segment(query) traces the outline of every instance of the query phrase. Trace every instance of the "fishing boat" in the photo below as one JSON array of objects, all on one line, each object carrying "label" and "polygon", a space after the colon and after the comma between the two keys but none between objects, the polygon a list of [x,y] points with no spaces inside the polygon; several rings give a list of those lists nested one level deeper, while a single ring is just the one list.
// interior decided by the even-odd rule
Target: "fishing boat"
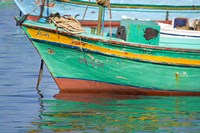
[{"label": "fishing boat", "polygon": [[[110,15],[110,11],[112,12],[112,20],[118,21],[120,20],[122,15],[128,16],[128,17],[144,19],[161,20],[167,20],[165,19],[171,20],[176,17],[180,17],[193,18],[198,16],[200,12],[200,8],[199,1],[197,0],[190,1],[186,0],[182,0],[181,3],[179,1],[153,0],[145,1],[147,0],[135,1],[125,0],[121,1],[117,0],[111,0],[112,4],[109,7],[111,10],[109,11],[104,9],[105,15],[105,20],[110,20],[109,13]],[[44,5],[41,0],[14,0],[14,1],[22,12],[24,14],[36,15],[40,14],[40,10],[43,9],[45,13],[44,16],[49,16],[49,14],[54,12],[58,12],[62,15],[66,15],[66,14],[74,16],[79,20],[94,20],[94,17],[97,21],[98,11],[98,7],[95,0],[57,0],[59,1],[51,0],[45,0],[45,1]],[[42,4],[45,8],[40,8],[42,7]]]},{"label": "fishing boat", "polygon": [[[176,17],[178,18],[174,18],[171,23],[165,24],[167,23],[159,23],[159,24],[161,28],[161,33],[160,31],[161,36],[160,40],[161,42],[171,44],[171,46],[176,46],[180,47],[184,46],[184,48],[190,48],[192,47],[194,49],[200,49],[199,44],[200,46],[200,19],[197,18],[193,19],[184,18]],[[173,45],[175,44],[179,44],[182,43],[181,45]],[[191,45],[188,45],[189,44]]]},{"label": "fishing boat", "polygon": [[170,36],[173,35],[171,36],[185,37],[200,38],[200,19],[196,19],[180,18],[174,18],[171,24],[167,24],[159,23],[160,27],[161,25],[161,30],[162,30],[161,34]]},{"label": "fishing boat", "polygon": [[159,42],[160,36],[160,26],[155,22],[150,20],[146,21],[142,20],[122,19],[115,33],[114,34],[111,26],[108,31],[104,29],[102,22],[103,11],[105,4],[98,3],[99,5],[99,16],[97,29],[89,25],[82,27],[78,20],[71,16],[65,16],[61,17],[58,13],[52,15],[45,21],[36,21],[32,20],[28,17],[16,18],[16,20],[21,22],[20,25],[40,55],[58,86],[62,92],[98,92],[125,93],[141,95],[200,95],[200,50],[191,48],[190,49],[180,48],[176,48],[164,46]]}]

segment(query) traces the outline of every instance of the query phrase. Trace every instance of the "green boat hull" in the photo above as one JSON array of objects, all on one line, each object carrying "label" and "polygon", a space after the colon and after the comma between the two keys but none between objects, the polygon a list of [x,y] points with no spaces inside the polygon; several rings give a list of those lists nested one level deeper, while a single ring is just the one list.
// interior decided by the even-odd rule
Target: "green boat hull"
[{"label": "green boat hull", "polygon": [[121,39],[95,35],[88,33],[83,33],[79,35],[68,34],[63,29],[56,29],[56,27],[47,23],[40,23],[27,20],[22,24],[22,28],[30,39],[45,63],[56,83],[61,91],[74,92],[103,92],[108,91],[112,92],[117,91],[121,93],[128,92],[136,92],[136,94],[149,95],[166,95],[164,94],[171,95],[175,94],[180,95],[200,95],[200,83],[199,85],[200,77],[200,50],[196,49],[172,48],[168,47],[164,47],[160,44],[155,45],[151,44],[143,44],[131,42],[127,42]]},{"label": "green boat hull", "polygon": [[[75,79],[79,80],[100,82],[128,87],[144,88],[150,90],[176,91],[191,92],[199,92],[200,73],[200,69],[195,67],[176,66],[168,65],[162,65],[153,63],[149,63],[120,58],[115,57],[111,56],[107,56],[96,52],[81,51],[80,49],[76,49],[67,47],[63,47],[53,43],[34,41],[32,42],[45,62],[49,70],[54,78],[71,79]],[[71,88],[62,88],[66,90]]]}]

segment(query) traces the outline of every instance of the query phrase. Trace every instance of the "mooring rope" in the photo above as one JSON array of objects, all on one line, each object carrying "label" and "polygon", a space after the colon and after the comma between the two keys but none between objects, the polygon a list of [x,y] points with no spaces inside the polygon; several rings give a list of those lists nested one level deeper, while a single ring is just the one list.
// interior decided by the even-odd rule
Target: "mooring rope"
[{"label": "mooring rope", "polygon": [[63,29],[67,32],[73,34],[79,34],[84,32],[84,31],[81,26],[81,25],[78,20],[77,21],[74,17],[67,15],[60,17],[59,16],[55,16],[54,18],[54,16],[50,16],[49,18],[49,22],[51,23],[53,22],[58,28],[62,28]]}]

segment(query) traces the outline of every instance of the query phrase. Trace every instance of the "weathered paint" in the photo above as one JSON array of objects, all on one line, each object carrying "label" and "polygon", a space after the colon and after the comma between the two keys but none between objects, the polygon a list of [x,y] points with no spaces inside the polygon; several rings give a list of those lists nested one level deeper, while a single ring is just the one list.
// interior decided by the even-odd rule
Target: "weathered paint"
[{"label": "weathered paint", "polygon": [[55,81],[61,90],[61,92],[68,93],[90,93],[103,93],[122,94],[130,94],[135,96],[138,95],[158,96],[187,96],[200,96],[200,92],[192,92],[174,91],[168,91],[164,90],[148,89],[135,87],[119,85],[102,82],[93,81],[76,79],[62,78],[54,78]]},{"label": "weathered paint", "polygon": [[[31,40],[44,61],[60,89],[64,91],[77,91],[82,89],[95,91],[95,89],[104,90],[104,89],[111,90],[115,88],[124,91],[128,90],[137,91],[141,89],[142,95],[146,92],[162,92],[168,94],[180,94],[175,92],[183,92],[182,94],[193,92],[198,95],[200,91],[200,50],[195,50],[172,48],[165,48],[157,46],[152,46],[141,44],[128,43],[118,39],[114,39],[84,33],[78,36],[71,35],[61,30],[55,31],[56,27],[48,24],[32,22],[33,21],[25,21],[25,23],[21,26]],[[78,84],[81,80],[82,85]],[[72,81],[68,84],[66,81]]]},{"label": "weathered paint", "polygon": [[[86,90],[97,91],[94,89],[113,89],[117,86],[121,86],[117,90],[121,88],[144,88],[148,91],[155,90],[162,90],[184,92],[199,92],[199,88],[200,74],[199,76],[200,69],[198,68],[163,65],[148,63],[141,62],[114,57],[86,51],[82,51],[79,49],[75,49],[67,47],[61,47],[57,45],[46,42],[33,41],[33,43],[36,48],[45,62],[48,68],[55,80],[59,87],[63,91],[80,91],[81,89]],[[94,81],[96,83],[86,84],[90,81]],[[75,82],[65,82],[70,80]],[[177,81],[177,72],[179,76]],[[49,53],[49,51],[54,51],[52,52]],[[105,84],[109,84],[108,86]]]},{"label": "weathered paint", "polygon": [[148,21],[133,19],[123,19],[120,21],[120,25],[125,27],[126,31],[126,41],[131,42],[136,42],[144,44],[157,45],[159,45],[160,31],[160,26],[154,21]]},{"label": "weathered paint", "polygon": [[[196,66],[200,66],[200,62],[199,57],[200,59],[200,53],[191,53],[179,51],[162,51],[153,49],[145,48],[139,48],[139,47],[133,51],[129,52],[129,48],[122,50],[123,47],[122,47],[114,46],[110,47],[102,46],[99,45],[99,42],[95,42],[95,39],[91,44],[87,42],[91,40],[81,40],[77,37],[73,37],[71,38],[65,35],[61,35],[54,32],[44,31],[46,30],[29,28],[27,29],[26,29],[28,34],[30,38],[36,39],[49,41],[59,43],[62,45],[69,45],[78,47],[93,51],[96,51],[104,54],[117,56],[119,57],[133,59],[137,60],[150,62],[154,63],[169,64],[175,65]],[[197,56],[194,55],[196,54]]]}]

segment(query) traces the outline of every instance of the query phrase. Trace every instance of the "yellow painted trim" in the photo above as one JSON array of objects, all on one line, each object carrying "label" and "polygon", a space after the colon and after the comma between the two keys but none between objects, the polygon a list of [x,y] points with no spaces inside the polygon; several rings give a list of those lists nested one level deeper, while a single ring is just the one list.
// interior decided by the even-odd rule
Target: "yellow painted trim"
[{"label": "yellow painted trim", "polygon": [[145,54],[135,54],[130,52],[126,52],[117,50],[110,49],[101,47],[102,46],[97,46],[83,42],[82,42],[79,40],[74,39],[61,35],[55,34],[57,33],[53,33],[46,31],[33,29],[31,28],[27,28],[27,30],[30,36],[35,39],[44,40],[68,45],[75,46],[82,48],[88,49],[92,51],[96,51],[110,55],[113,55],[125,58],[134,59],[138,59],[138,60],[151,62],[158,63],[162,63],[179,65],[194,66],[200,66],[200,60],[189,59],[181,58],[175,58],[162,56],[158,56]]}]

